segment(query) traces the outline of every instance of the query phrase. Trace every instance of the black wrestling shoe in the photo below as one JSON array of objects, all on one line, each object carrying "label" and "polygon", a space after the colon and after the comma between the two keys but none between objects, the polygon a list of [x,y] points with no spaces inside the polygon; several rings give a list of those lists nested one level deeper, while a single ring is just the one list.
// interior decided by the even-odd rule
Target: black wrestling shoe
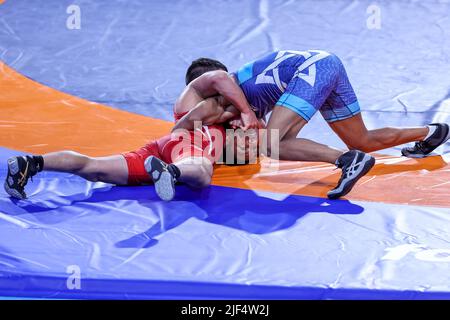
[{"label": "black wrestling shoe", "polygon": [[171,169],[170,165],[166,164],[165,162],[154,156],[149,156],[145,161],[144,165],[147,172],[150,176],[153,181],[155,186],[156,192],[161,199],[165,201],[169,201],[173,199],[175,195],[175,185],[176,181],[175,174]]},{"label": "black wrestling shoe", "polygon": [[406,147],[401,150],[402,155],[406,157],[413,158],[421,158],[425,157],[441,145],[448,141],[450,138],[450,132],[449,125],[442,123],[434,123],[429,126],[436,126],[435,132],[429,137],[423,141],[416,142],[413,147]]},{"label": "black wrestling shoe", "polygon": [[35,175],[39,170],[33,160],[31,156],[20,156],[18,157],[12,157],[8,159],[8,173],[4,185],[5,191],[11,196],[18,199],[26,199],[27,197],[24,188],[27,183],[29,178]]},{"label": "black wrestling shoe", "polygon": [[327,195],[329,199],[336,199],[344,196],[349,193],[358,180],[366,174],[374,166],[375,162],[375,158],[370,155],[360,151],[352,150],[347,152],[338,158],[337,162],[337,166],[342,169],[342,175],[335,189],[329,191]]}]

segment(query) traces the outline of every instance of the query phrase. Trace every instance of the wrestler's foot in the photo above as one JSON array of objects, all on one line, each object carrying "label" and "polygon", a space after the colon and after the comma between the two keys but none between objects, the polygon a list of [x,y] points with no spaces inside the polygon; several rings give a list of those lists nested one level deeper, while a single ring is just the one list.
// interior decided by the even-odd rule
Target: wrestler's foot
[{"label": "wrestler's foot", "polygon": [[352,150],[345,153],[337,159],[337,166],[342,169],[342,175],[339,181],[337,186],[332,190],[328,192],[328,199],[336,199],[340,197],[344,196],[349,193],[358,180],[362,177],[374,166],[375,162],[375,158],[363,152],[355,150]]},{"label": "wrestler's foot", "polygon": [[422,141],[416,142],[413,147],[406,147],[401,150],[403,156],[414,158],[421,158],[425,157],[437,148],[446,142],[450,139],[450,132],[449,125],[442,123],[436,123],[428,125],[430,126],[428,127],[435,126],[435,130],[433,134],[426,139]]},{"label": "wrestler's foot", "polygon": [[35,175],[41,169],[32,156],[19,156],[9,158],[7,162],[8,164],[8,171],[6,179],[4,183],[4,187],[6,192],[11,196],[18,199],[26,199],[27,197],[24,188],[27,183],[29,178]]},{"label": "wrestler's foot", "polygon": [[173,199],[175,195],[175,191],[176,175],[173,170],[173,165],[169,165],[155,156],[151,156],[146,159],[144,164],[147,172],[150,176],[153,181],[155,186],[156,192],[161,199],[165,201],[169,201]]}]

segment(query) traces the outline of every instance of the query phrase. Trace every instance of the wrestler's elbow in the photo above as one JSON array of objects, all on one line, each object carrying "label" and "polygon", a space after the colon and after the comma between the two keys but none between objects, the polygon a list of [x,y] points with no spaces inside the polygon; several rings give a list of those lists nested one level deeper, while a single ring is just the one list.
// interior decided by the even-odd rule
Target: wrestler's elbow
[{"label": "wrestler's elbow", "polygon": [[227,72],[222,70],[217,70],[210,73],[210,80],[213,85],[216,84],[220,83],[224,81],[229,81],[229,76]]},{"label": "wrestler's elbow", "polygon": [[211,72],[210,79],[209,79],[211,86],[217,93],[221,93],[230,81],[231,80],[227,72],[220,70],[216,70],[218,71]]}]

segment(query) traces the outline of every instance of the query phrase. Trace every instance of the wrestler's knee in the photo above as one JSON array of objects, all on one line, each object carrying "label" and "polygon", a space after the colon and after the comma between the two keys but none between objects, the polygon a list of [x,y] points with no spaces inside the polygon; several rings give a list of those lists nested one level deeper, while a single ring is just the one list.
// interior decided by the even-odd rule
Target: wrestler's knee
[{"label": "wrestler's knee", "polygon": [[358,150],[364,152],[371,152],[374,148],[373,144],[377,143],[367,135],[361,137],[357,140],[350,142],[346,143],[349,150]]},{"label": "wrestler's knee", "polygon": [[347,146],[349,150],[358,150],[364,152],[368,152],[368,151],[370,148],[369,142],[370,143],[369,139],[359,139],[361,140],[354,141],[350,143],[347,143]]},{"label": "wrestler's knee", "polygon": [[274,159],[279,159],[280,155],[280,144],[282,144],[282,138],[281,140],[277,138],[268,138],[266,143],[261,149],[261,153],[265,156],[270,157]]},{"label": "wrestler's knee", "polygon": [[211,182],[213,169],[212,164],[208,161],[203,161],[199,168],[200,176],[199,174],[198,184],[198,188],[203,188],[209,186]]}]

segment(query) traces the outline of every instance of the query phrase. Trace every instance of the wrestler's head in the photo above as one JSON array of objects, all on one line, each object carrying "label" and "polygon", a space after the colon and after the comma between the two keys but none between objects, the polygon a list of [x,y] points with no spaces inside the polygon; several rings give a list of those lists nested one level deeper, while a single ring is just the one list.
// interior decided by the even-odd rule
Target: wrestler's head
[{"label": "wrestler's head", "polygon": [[224,161],[226,164],[235,165],[252,163],[256,163],[258,158],[259,138],[258,140],[259,133],[257,129],[243,130],[238,128],[236,129],[229,126],[226,129],[226,137],[224,149]]},{"label": "wrestler's head", "polygon": [[185,78],[186,85],[203,74],[210,71],[219,70],[223,70],[229,72],[226,66],[220,62],[220,61],[208,58],[199,58],[194,60],[188,68],[186,73]]}]

